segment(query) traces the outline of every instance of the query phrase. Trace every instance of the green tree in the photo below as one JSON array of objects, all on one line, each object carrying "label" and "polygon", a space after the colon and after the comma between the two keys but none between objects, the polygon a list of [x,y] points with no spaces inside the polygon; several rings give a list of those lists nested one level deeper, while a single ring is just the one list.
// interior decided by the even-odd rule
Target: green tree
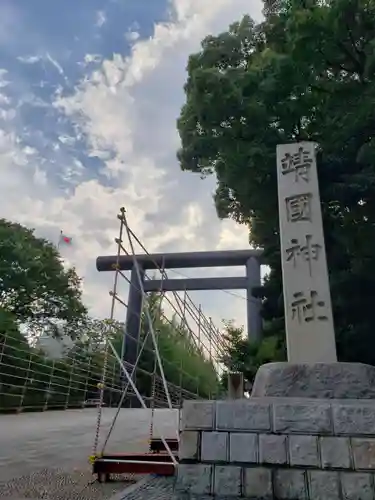
[{"label": "green tree", "polygon": [[318,145],[318,170],[338,351],[341,360],[375,363],[375,353],[373,339],[372,294],[375,284],[375,255],[370,242],[375,240],[375,117],[374,113],[375,91],[375,0],[330,0],[323,2],[316,0],[272,0],[266,3],[266,20],[257,25],[247,16],[218,36],[209,36],[202,43],[202,51],[191,56],[188,65],[188,79],[185,86],[186,100],[178,122],[182,145],[178,155],[182,169],[207,175],[216,173],[217,183],[215,202],[218,214],[222,218],[229,217],[250,227],[250,244],[262,247],[271,270],[262,293],[264,298],[263,315],[267,323],[266,335],[284,335],[284,320],[280,257],[275,153],[277,144],[303,140],[315,141]]},{"label": "green tree", "polygon": [[[108,320],[88,319],[76,334],[77,338],[73,347],[59,359],[51,359],[40,349],[34,347],[19,330],[17,320],[13,314],[0,308],[0,411],[13,411],[27,408],[37,410],[56,408],[81,407],[85,400],[98,397],[98,385],[101,380],[105,358],[105,339],[109,336],[117,353],[121,355],[124,330],[122,323]],[[197,394],[201,397],[213,396],[218,390],[218,380],[213,364],[194,344],[187,329],[175,319],[167,319],[160,308],[160,298],[151,296],[151,310],[157,303],[154,319],[159,351],[172,400],[176,403],[181,396],[187,398]],[[119,403],[123,383],[122,370],[112,350],[108,347],[104,397],[106,404],[113,406]],[[149,335],[136,372],[136,385],[143,397],[150,397],[151,393],[155,360],[153,343]],[[156,372],[158,382],[157,406],[166,399],[161,382],[159,368]],[[142,343],[147,332],[144,316],[141,337]]]},{"label": "green tree", "polygon": [[75,338],[78,327],[86,317],[86,309],[82,303],[81,290],[81,280],[77,275],[74,269],[64,269],[57,250],[51,243],[34,235],[34,231],[0,218],[0,306],[14,315],[18,322],[27,324],[30,332],[38,333],[45,332],[58,333],[57,324],[64,324],[64,332]]},{"label": "green tree", "polygon": [[243,327],[236,327],[233,321],[224,322],[224,328],[221,333],[225,348],[224,354],[221,357],[220,361],[229,372],[241,372],[245,374],[246,373],[250,354],[250,344],[247,337],[245,336]]},{"label": "green tree", "polygon": [[228,372],[242,372],[246,381],[252,383],[259,367],[264,364],[273,361],[285,361],[285,348],[283,343],[277,335],[267,337],[260,342],[250,342],[244,331],[244,326],[238,327],[234,325],[234,321],[224,322],[224,328],[222,332],[222,337],[226,350],[219,361],[224,365],[225,369],[220,383],[225,391],[227,387],[227,376]]},{"label": "green tree", "polygon": [[101,319],[97,318],[87,317],[86,319],[79,329],[76,342],[75,349],[90,353],[103,351],[107,336],[114,342],[120,342],[125,332],[125,324],[117,320]]},{"label": "green tree", "polygon": [[[157,342],[158,348],[162,361],[165,377],[169,384],[179,390],[181,388],[195,395],[198,391],[200,396],[207,397],[215,393],[218,387],[218,379],[214,365],[195,344],[187,327],[174,317],[171,319],[167,318],[162,307],[162,294],[151,293],[148,299],[149,314],[153,321],[153,327]],[[152,337],[149,331],[149,323],[144,309],[142,313],[141,322],[140,342],[139,350],[147,337],[143,351],[139,361],[139,368],[137,372],[137,385],[142,394],[150,396],[152,380],[150,376],[155,366],[155,352]],[[120,356],[123,340],[123,332],[119,331],[115,336],[113,344]],[[156,373],[160,378],[160,369],[156,365]]]},{"label": "green tree", "polygon": [[[218,380],[215,368],[213,364],[202,351],[200,347],[196,345],[187,326],[175,314],[171,319],[167,318],[162,307],[162,295],[154,293],[149,295],[149,301],[150,315],[154,322],[154,329],[157,335],[157,341],[160,354],[163,361],[163,368],[165,373],[166,379],[174,385],[194,394],[198,392],[201,397],[208,397],[217,391],[218,384]],[[154,358],[154,347],[150,335],[147,342],[148,354],[148,367]],[[148,331],[148,323],[144,313],[143,315],[142,322],[143,327],[142,336],[144,338]]]},{"label": "green tree", "polygon": [[0,409],[6,407],[17,407],[20,398],[22,393],[22,379],[26,376],[29,358],[29,346],[25,338],[20,332],[15,318],[12,314],[0,307]]}]

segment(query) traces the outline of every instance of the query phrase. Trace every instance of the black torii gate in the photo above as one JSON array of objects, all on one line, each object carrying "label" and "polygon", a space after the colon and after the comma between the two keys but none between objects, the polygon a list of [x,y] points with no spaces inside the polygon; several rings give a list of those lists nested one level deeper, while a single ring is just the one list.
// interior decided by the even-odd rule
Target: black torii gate
[{"label": "black torii gate", "polygon": [[[114,271],[118,260],[120,271],[131,271],[130,285],[125,330],[125,343],[124,362],[134,366],[137,358],[143,297],[142,288],[146,292],[159,291],[161,287],[165,291],[198,290],[214,290],[245,289],[247,293],[247,321],[248,337],[253,340],[260,340],[262,327],[260,312],[260,299],[253,296],[253,290],[261,286],[261,258],[264,250],[258,249],[250,249],[246,250],[237,250],[149,254],[117,256],[99,256],[96,261],[97,271]],[[246,277],[212,277],[154,280],[145,280],[145,271],[158,269],[218,267],[228,267],[231,266],[246,266]],[[134,259],[136,259],[138,266],[134,267]],[[138,284],[140,275],[142,287]]]}]

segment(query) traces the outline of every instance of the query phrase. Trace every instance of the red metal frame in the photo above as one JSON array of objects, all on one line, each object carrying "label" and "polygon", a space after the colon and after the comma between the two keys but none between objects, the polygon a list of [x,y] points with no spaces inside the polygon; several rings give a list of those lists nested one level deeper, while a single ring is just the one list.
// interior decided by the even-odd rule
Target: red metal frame
[{"label": "red metal frame", "polygon": [[[150,444],[150,451],[153,453],[163,452],[167,451],[161,438],[152,438]],[[168,438],[170,439],[165,439],[166,442],[172,452],[178,452],[179,443],[177,438],[173,439],[174,438]]]},{"label": "red metal frame", "polygon": [[[110,474],[154,474],[166,476],[173,476],[175,473],[175,466],[170,455],[164,452],[159,453],[135,454],[122,454],[106,455],[95,459],[93,466],[93,474],[96,474],[99,482],[106,482],[110,480]],[[176,455],[176,460],[178,460]]]},{"label": "red metal frame", "polygon": [[[163,441],[159,438],[152,438],[150,444],[150,452],[143,454],[116,454],[106,455],[96,458],[93,464],[93,474],[96,474],[99,482],[106,482],[110,480],[110,474],[156,474],[166,476],[172,476],[175,472],[175,466],[171,457],[165,448]],[[178,457],[177,453],[179,444],[177,439],[164,439],[178,462]]]}]

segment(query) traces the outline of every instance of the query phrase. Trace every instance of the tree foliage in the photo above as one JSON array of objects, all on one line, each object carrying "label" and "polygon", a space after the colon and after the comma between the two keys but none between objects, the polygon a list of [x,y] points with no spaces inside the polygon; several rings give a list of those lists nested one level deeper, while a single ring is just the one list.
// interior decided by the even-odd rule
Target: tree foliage
[{"label": "tree foliage", "polygon": [[57,332],[57,324],[64,324],[64,331],[74,338],[77,327],[85,318],[87,312],[82,302],[81,281],[74,269],[64,269],[57,249],[49,242],[41,238],[37,238],[32,230],[0,218],[0,306],[14,315],[18,322],[27,324],[29,331],[36,333],[43,331]]},{"label": "tree foliage", "polygon": [[[187,326],[175,316],[168,320],[162,308],[162,295],[154,293],[149,295],[148,303],[160,355],[163,361],[163,367],[166,379],[176,386],[192,393],[198,393],[205,397],[211,396],[217,391],[218,383],[216,371],[212,361],[206,357],[199,346],[195,343]],[[141,366],[150,371],[155,361],[154,345],[150,333],[146,342],[145,354],[141,359]],[[144,311],[142,315],[141,343],[149,332],[149,325]]]},{"label": "tree foliage", "polygon": [[85,366],[86,374],[82,369],[82,359],[76,356],[67,356],[61,359],[49,359],[42,350],[35,347],[27,339],[25,335],[20,332],[17,319],[14,314],[0,307],[0,411],[15,410],[19,408],[41,410],[45,408],[65,408],[69,406],[81,406],[85,395],[91,395],[97,392],[96,385],[100,379],[98,364],[94,361],[89,365]]},{"label": "tree foliage", "polygon": [[[105,356],[105,338],[109,336],[118,355],[121,356],[124,331],[122,324],[116,321],[100,320],[90,321],[96,330],[91,337],[87,336],[88,331],[84,329],[73,347],[60,358],[52,359],[44,352],[29,342],[19,330],[15,316],[0,308],[0,411],[22,408],[39,409],[77,407],[82,406],[85,400],[98,397],[98,384],[101,380]],[[169,322],[164,318],[158,318],[156,322],[158,326],[158,346],[168,387],[173,401],[180,397],[190,398],[196,395],[208,398],[217,392],[219,383],[214,367],[193,344],[185,328],[175,321]],[[143,397],[148,398],[152,395],[153,372],[156,365],[156,376],[159,381],[159,398],[166,402],[166,394],[161,390],[162,384],[151,338],[149,336],[136,371],[136,386]],[[120,366],[110,348],[107,358],[104,399],[107,405],[116,406],[120,399],[123,378]],[[144,340],[147,329],[143,327],[140,340]],[[133,367],[127,367],[130,372]]]},{"label": "tree foliage", "polygon": [[246,381],[252,383],[259,367],[264,364],[273,361],[285,361],[285,346],[278,336],[268,336],[260,342],[250,342],[247,335],[244,332],[244,328],[235,326],[234,322],[225,322],[222,334],[222,338],[226,347],[225,352],[219,361],[223,364],[225,368],[221,382],[225,391],[227,387],[227,374],[230,372],[242,372]]},{"label": "tree foliage", "polygon": [[318,145],[318,171],[338,352],[340,360],[375,363],[375,350],[368,347],[373,345],[372,293],[375,283],[375,255],[370,242],[375,240],[375,74],[375,0],[272,0],[266,3],[266,20],[258,25],[247,16],[220,35],[207,37],[202,43],[201,51],[188,59],[188,81],[185,86],[186,98],[178,123],[182,144],[178,156],[182,169],[207,175],[214,173],[217,178],[215,202],[219,217],[230,217],[250,227],[250,243],[263,248],[271,270],[263,291],[264,300],[263,315],[267,323],[266,335],[284,335],[284,320],[280,256],[275,153],[277,144],[303,140],[315,141]]},{"label": "tree foliage", "polygon": [[[73,269],[65,269],[56,248],[45,240],[35,237],[32,230],[2,219],[0,223],[0,409],[34,408],[39,409],[55,407],[82,406],[85,400],[97,396],[105,359],[105,340],[109,336],[118,355],[121,356],[125,325],[120,321],[89,318],[81,296],[81,280]],[[188,329],[174,318],[168,321],[161,307],[161,295],[153,294],[148,302],[167,381],[175,391],[186,391],[191,395],[197,394],[206,398],[217,390],[218,382],[214,366],[193,342]],[[150,335],[148,335],[137,373],[137,386],[143,396],[150,396],[155,360],[154,350]],[[120,398],[123,379],[120,366],[114,354],[109,350],[110,365],[107,371],[107,382],[105,397],[107,404],[116,404]],[[75,342],[72,347],[61,350],[60,358],[52,359],[37,340],[41,335],[58,337],[65,334]],[[149,330],[147,319],[143,310],[141,321],[141,341],[145,340]],[[155,372],[160,376],[160,369]],[[112,389],[117,386],[117,392]]]}]

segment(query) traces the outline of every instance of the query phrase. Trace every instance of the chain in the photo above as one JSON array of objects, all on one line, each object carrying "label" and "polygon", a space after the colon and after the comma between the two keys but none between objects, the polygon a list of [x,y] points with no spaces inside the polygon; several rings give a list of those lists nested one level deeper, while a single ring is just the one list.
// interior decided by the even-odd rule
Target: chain
[{"label": "chain", "polygon": [[[157,371],[158,362],[156,353],[159,334],[160,333],[158,329],[156,329],[155,332],[154,358],[154,363],[152,376],[151,397],[151,413],[150,430],[149,451],[151,454],[152,450],[152,443],[154,428],[155,404],[156,383]],[[165,273],[164,268],[164,260],[163,262],[161,276],[161,280],[160,293],[162,294],[160,298],[159,309],[159,316],[161,316],[162,308],[162,297],[164,297],[163,288],[163,282]]]},{"label": "chain", "polygon": [[[111,323],[110,323],[105,333],[106,336],[104,357],[102,375],[100,384],[97,385],[100,390],[100,392],[97,417],[96,430],[93,448],[93,454],[90,461],[94,460],[97,455],[97,451],[99,442],[100,431],[102,416],[102,412],[106,379],[106,375],[108,363],[108,354],[109,348],[108,339],[111,329]],[[121,213],[120,222],[120,230],[119,239],[117,240],[118,246],[116,263],[114,267],[115,271],[114,284],[112,295],[111,311],[110,316],[110,322],[113,322],[115,305],[117,293],[117,289],[119,270],[119,260],[121,252],[121,248],[123,231],[123,218],[124,208],[119,209]]]},{"label": "chain", "polygon": [[[150,401],[151,409],[150,434],[149,445],[149,451],[151,454],[152,450],[152,443],[154,426],[155,404],[156,383],[157,361],[156,356],[154,351],[154,364],[152,376],[151,397],[151,403]],[[156,329],[156,341],[158,336],[158,331]]]}]

